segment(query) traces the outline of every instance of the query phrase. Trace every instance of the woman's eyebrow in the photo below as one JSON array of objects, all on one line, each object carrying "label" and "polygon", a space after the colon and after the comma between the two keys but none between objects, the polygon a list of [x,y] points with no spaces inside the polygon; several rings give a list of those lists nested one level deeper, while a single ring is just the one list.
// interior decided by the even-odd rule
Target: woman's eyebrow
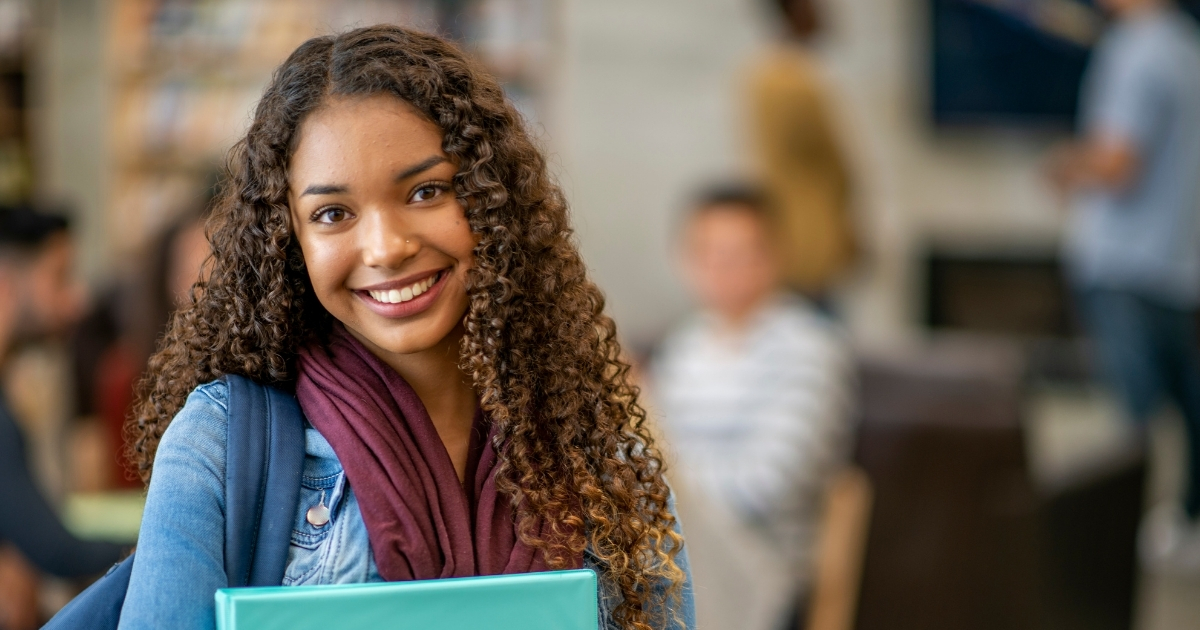
[{"label": "woman's eyebrow", "polygon": [[337,184],[314,184],[309,186],[302,192],[300,196],[313,195],[322,195],[341,194],[347,192],[348,186]]},{"label": "woman's eyebrow", "polygon": [[430,157],[419,163],[409,167],[398,174],[393,180],[399,182],[428,170],[444,162],[448,161],[444,156],[436,155]]},{"label": "woman's eyebrow", "polygon": [[[405,169],[395,176],[394,181],[399,182],[428,170],[444,162],[448,161],[446,157],[435,155]],[[312,184],[303,191],[300,196],[342,194],[348,192],[348,186],[341,184]]]}]

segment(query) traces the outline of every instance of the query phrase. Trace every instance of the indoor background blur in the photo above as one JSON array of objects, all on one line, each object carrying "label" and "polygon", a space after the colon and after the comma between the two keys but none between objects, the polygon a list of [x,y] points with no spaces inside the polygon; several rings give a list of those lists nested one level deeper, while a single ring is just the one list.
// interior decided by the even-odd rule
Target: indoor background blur
[{"label": "indoor background blur", "polygon": [[[1169,630],[1200,627],[1200,576],[1139,570],[1135,538],[1145,509],[1181,492],[1185,432],[1173,410],[1153,424],[1145,451],[1097,374],[1058,260],[1067,209],[1045,178],[1046,154],[1075,128],[1080,76],[1106,21],[1088,0],[828,0],[819,4],[824,29],[809,45],[820,64],[841,149],[853,178],[849,205],[860,254],[819,301],[847,332],[856,367],[854,464],[866,472],[874,492],[861,560],[852,573],[854,628],[871,629],[1051,628]],[[679,217],[698,188],[755,175],[747,68],[784,30],[776,3],[768,0],[0,0],[0,202],[32,200],[67,209],[79,248],[78,267],[98,306],[115,302],[111,313],[86,319],[106,342],[89,352],[79,340],[25,349],[7,368],[5,385],[23,425],[42,485],[80,536],[136,535],[139,490],[114,491],[127,483],[113,459],[119,434],[102,417],[120,416],[128,401],[88,392],[132,383],[149,350],[133,340],[123,362],[103,352],[121,327],[155,331],[161,322],[122,323],[121,303],[164,264],[163,233],[177,234],[203,212],[225,149],[238,139],[270,71],[308,36],[379,22],[395,22],[449,34],[477,52],[499,76],[546,151],[572,206],[580,245],[633,357],[646,358],[692,304],[675,265]],[[48,578],[39,581],[42,613],[60,607],[78,585]],[[697,577],[702,619],[705,593],[705,579]]]}]

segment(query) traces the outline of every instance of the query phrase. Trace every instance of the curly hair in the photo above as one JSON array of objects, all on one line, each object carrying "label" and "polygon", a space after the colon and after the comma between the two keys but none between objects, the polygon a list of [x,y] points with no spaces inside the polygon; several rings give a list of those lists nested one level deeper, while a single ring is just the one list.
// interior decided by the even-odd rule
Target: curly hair
[{"label": "curly hair", "polygon": [[[128,428],[132,454],[144,481],[149,482],[156,448],[166,428],[194,387],[232,372],[286,388],[294,384],[296,349],[326,335],[333,319],[315,299],[300,249],[292,232],[287,197],[289,164],[304,118],[332,98],[392,94],[441,127],[444,150],[458,167],[453,186],[478,241],[467,282],[468,304],[460,365],[479,393],[481,406],[498,428],[499,488],[514,501],[521,540],[541,550],[552,568],[563,568],[588,547],[602,561],[604,581],[623,598],[613,615],[622,628],[648,630],[659,623],[678,600],[683,574],[674,560],[683,543],[669,509],[663,459],[652,438],[616,338],[615,324],[604,312],[604,296],[588,278],[569,223],[567,206],[519,117],[494,79],[453,45],[437,37],[394,26],[381,25],[306,41],[277,69],[258,106],[247,135],[230,150],[225,180],[207,227],[213,249],[207,281],[196,283],[189,304],[175,315],[138,388],[137,401]],[[655,601],[655,583],[670,583],[666,601]],[[534,528],[539,514],[551,524],[544,531]]]}]

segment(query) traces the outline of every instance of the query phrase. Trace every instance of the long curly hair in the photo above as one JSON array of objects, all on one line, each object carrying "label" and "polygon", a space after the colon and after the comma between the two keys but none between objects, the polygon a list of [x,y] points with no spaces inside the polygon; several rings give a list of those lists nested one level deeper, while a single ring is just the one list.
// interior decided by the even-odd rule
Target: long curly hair
[{"label": "long curly hair", "polygon": [[[614,618],[625,629],[648,630],[663,621],[678,598],[684,575],[673,560],[683,545],[670,510],[662,456],[653,441],[617,341],[614,322],[604,312],[604,296],[590,280],[574,242],[563,194],[549,178],[545,161],[496,81],[452,44],[437,37],[399,27],[381,25],[306,41],[277,69],[256,110],[247,135],[230,150],[226,176],[207,228],[213,250],[207,279],[193,287],[191,303],[175,315],[138,388],[137,400],[128,428],[132,453],[144,481],[149,481],[157,444],[192,389],[230,372],[284,387],[294,385],[296,349],[324,337],[333,319],[315,299],[300,248],[292,233],[287,195],[289,162],[304,118],[331,98],[391,94],[413,106],[444,131],[443,149],[459,168],[452,184],[478,242],[467,284],[468,301],[460,367],[472,380],[484,410],[498,428],[499,488],[513,500],[523,541],[541,550],[552,568],[565,567],[587,547],[601,560],[604,581],[623,598]],[[656,584],[670,583],[666,601],[655,601]],[[551,525],[542,531],[534,527],[539,516]]]}]

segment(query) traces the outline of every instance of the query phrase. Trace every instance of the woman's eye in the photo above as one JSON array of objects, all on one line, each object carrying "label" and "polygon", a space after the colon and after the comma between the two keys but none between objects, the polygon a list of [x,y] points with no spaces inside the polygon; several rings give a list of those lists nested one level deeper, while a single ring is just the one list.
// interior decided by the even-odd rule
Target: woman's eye
[{"label": "woman's eye", "polygon": [[422,186],[414,191],[412,198],[412,201],[427,201],[432,199],[439,195],[443,190],[439,187],[431,184]]},{"label": "woman's eye", "polygon": [[337,207],[328,207],[318,210],[312,217],[312,221],[320,223],[335,223],[344,220],[348,215],[345,209]]}]

